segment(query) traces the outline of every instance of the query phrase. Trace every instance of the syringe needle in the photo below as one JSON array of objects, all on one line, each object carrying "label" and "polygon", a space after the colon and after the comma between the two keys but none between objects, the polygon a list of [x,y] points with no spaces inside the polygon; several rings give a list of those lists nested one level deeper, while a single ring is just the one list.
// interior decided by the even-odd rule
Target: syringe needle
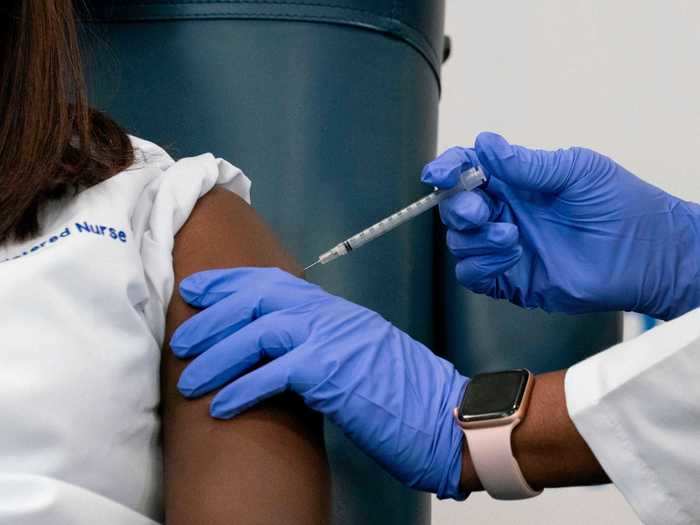
[{"label": "syringe needle", "polygon": [[320,260],[318,260],[313,263],[305,268],[304,269],[303,271],[305,272],[316,265],[320,263]]}]

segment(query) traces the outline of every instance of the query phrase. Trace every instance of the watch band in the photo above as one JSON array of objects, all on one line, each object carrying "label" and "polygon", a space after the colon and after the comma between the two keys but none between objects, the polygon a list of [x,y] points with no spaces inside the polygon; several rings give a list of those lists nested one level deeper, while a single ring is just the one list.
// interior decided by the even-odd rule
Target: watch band
[{"label": "watch band", "polygon": [[519,466],[512,453],[511,440],[512,429],[520,422],[516,420],[508,424],[492,427],[463,429],[469,448],[470,454],[475,470],[484,489],[494,498],[505,500],[523,499],[536,496],[542,492],[531,488],[525,479]]}]

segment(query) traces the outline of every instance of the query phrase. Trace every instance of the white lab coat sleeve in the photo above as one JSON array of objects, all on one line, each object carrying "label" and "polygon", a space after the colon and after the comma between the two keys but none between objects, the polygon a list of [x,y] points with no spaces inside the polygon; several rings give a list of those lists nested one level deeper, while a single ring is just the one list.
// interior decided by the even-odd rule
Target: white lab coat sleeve
[{"label": "white lab coat sleeve", "polygon": [[570,368],[567,373],[565,383],[567,407],[574,424],[610,478],[646,525],[700,524],[700,308],[635,338],[600,353]]}]

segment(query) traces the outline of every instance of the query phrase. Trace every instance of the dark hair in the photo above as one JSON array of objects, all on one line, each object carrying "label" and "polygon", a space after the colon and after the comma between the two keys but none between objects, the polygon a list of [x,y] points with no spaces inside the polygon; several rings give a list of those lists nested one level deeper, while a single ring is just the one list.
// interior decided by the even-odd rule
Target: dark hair
[{"label": "dark hair", "polygon": [[133,162],[133,150],[126,132],[106,115],[90,108],[88,104],[78,44],[78,32],[73,0],[5,0],[0,12],[0,243],[11,239],[22,240],[38,234],[38,214],[42,206],[48,201],[96,184],[123,170]]}]

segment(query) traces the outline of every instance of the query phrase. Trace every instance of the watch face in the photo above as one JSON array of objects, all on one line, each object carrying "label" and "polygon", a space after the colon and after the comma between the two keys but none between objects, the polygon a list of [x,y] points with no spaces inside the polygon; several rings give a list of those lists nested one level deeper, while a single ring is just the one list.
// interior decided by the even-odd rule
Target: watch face
[{"label": "watch face", "polygon": [[520,407],[529,375],[528,370],[512,370],[499,372],[480,374],[473,377],[468,385],[459,408],[459,419],[465,422],[497,419],[511,415]]}]

